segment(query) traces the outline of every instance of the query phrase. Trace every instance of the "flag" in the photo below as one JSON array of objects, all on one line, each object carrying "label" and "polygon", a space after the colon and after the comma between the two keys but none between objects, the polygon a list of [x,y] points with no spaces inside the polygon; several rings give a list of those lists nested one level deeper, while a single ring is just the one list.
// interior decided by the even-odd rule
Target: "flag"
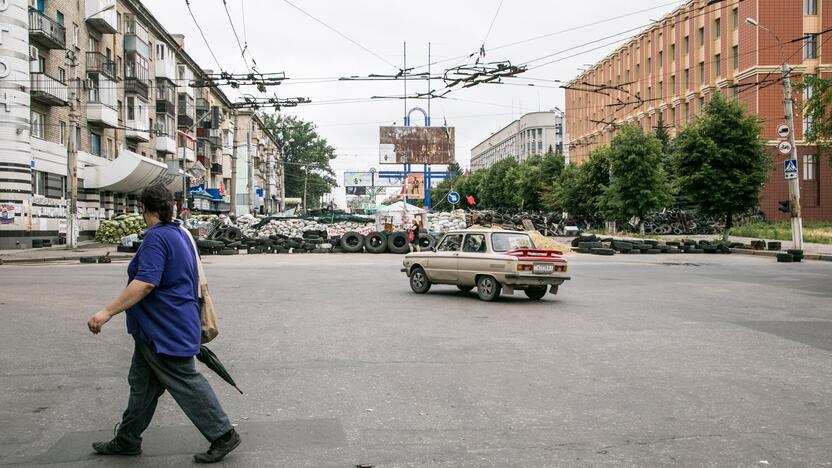
[{"label": "flag", "polygon": [[466,197],[467,201],[469,205],[474,205],[476,204],[475,200],[473,196],[470,195]]}]

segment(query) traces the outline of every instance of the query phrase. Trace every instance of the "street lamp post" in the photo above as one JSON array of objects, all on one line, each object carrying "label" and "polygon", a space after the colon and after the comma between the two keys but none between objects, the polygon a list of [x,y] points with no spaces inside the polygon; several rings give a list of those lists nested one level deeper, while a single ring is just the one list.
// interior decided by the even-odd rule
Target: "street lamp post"
[{"label": "street lamp post", "polygon": [[[796,169],[798,168],[797,153],[797,147],[795,143],[795,134],[792,89],[790,78],[790,69],[786,61],[783,43],[774,32],[761,25],[754,18],[746,18],[747,23],[772,35],[776,41],[780,51],[784,93],[785,120],[789,130],[789,142],[792,148],[790,157]],[[803,250],[803,231],[800,202],[800,195],[799,178],[796,171],[794,178],[788,180],[790,213],[793,249]]]}]

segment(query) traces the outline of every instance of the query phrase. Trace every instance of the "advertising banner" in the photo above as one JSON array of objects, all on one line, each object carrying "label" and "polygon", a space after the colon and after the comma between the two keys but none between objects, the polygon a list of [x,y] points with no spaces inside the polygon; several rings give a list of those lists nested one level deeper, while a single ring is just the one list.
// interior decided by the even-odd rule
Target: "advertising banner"
[{"label": "advertising banner", "polygon": [[373,185],[373,173],[369,172],[344,172],[344,187],[368,187]]},{"label": "advertising banner", "polygon": [[9,203],[0,204],[0,224],[15,224],[15,219],[16,205]]},{"label": "advertising banner", "polygon": [[420,199],[424,197],[424,174],[409,174],[407,177],[406,189],[405,192],[407,198],[416,199]]},{"label": "advertising banner", "polygon": [[455,159],[455,129],[451,127],[380,127],[380,164],[452,164]]}]

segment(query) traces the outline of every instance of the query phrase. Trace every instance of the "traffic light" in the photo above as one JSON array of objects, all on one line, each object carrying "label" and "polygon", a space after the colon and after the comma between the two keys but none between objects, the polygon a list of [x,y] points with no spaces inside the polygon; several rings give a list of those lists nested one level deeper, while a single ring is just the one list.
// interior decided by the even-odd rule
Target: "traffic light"
[{"label": "traffic light", "polygon": [[791,212],[790,207],[790,201],[788,200],[783,200],[785,201],[780,201],[778,202],[780,206],[779,205],[778,210],[784,213],[789,213]]}]

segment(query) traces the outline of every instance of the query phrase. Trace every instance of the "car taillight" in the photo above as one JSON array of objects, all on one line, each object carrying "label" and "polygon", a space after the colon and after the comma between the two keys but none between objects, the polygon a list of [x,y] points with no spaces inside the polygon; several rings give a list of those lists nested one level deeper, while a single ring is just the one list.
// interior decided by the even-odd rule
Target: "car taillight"
[{"label": "car taillight", "polygon": [[529,264],[518,264],[517,267],[517,271],[532,271],[533,269],[533,265]]},{"label": "car taillight", "polygon": [[566,272],[567,270],[567,265],[563,264],[565,265],[556,265],[554,269],[554,271]]}]

